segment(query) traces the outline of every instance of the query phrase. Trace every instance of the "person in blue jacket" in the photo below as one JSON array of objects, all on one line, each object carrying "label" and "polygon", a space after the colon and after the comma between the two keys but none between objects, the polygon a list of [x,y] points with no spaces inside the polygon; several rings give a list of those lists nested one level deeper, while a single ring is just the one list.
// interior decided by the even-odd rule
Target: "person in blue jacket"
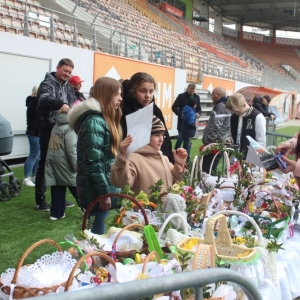
[{"label": "person in blue jacket", "polygon": [[195,119],[196,121],[196,114],[195,110],[196,106],[197,103],[195,98],[190,98],[187,100],[187,104],[183,107],[182,114],[182,128],[181,128],[183,143],[183,148],[187,151],[188,157],[187,161],[190,161],[191,139],[191,138],[195,136],[196,130]]}]

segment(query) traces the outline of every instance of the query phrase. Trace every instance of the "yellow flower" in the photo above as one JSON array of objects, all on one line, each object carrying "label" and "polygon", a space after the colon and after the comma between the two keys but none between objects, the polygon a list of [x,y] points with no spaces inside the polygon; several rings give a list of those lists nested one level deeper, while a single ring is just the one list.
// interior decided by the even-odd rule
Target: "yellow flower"
[{"label": "yellow flower", "polygon": [[194,238],[191,238],[187,243],[183,245],[183,248],[187,250],[192,250],[197,244],[198,246],[198,239]]},{"label": "yellow flower", "polygon": [[236,244],[245,244],[246,240],[242,237],[236,237],[234,238],[233,239],[233,243]]},{"label": "yellow flower", "polygon": [[147,205],[149,204],[148,195],[142,191],[136,196],[137,201],[138,199],[140,203],[141,202],[142,202],[146,205]]},{"label": "yellow flower", "polygon": [[181,186],[177,183],[175,183],[174,185],[173,183],[172,189],[173,193],[177,193],[181,190]]},{"label": "yellow flower", "polygon": [[293,184],[297,183],[296,182],[296,179],[294,178],[292,179],[290,179],[290,183]]},{"label": "yellow flower", "polygon": [[250,203],[248,208],[250,213],[254,213],[255,209],[255,207],[254,202],[252,202]]}]

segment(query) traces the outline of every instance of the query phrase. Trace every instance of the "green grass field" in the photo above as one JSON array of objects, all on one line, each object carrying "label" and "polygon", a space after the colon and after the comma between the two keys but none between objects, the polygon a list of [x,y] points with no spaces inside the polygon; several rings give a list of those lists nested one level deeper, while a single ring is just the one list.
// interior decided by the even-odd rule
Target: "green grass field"
[{"label": "green grass field", "polygon": [[[80,232],[82,217],[77,207],[66,209],[66,218],[56,221],[49,220],[50,212],[40,212],[35,209],[34,188],[23,187],[21,195],[6,202],[0,202],[1,211],[0,218],[1,225],[0,238],[0,273],[4,272],[7,268],[15,267],[21,256],[30,245],[42,239],[53,239],[58,242],[63,241],[66,233],[74,233],[76,236]],[[24,264],[32,263],[40,256],[47,253],[52,253],[54,247],[50,245],[43,245],[34,250],[25,261]],[[202,140],[192,140],[191,160],[198,154],[199,148],[202,143]],[[293,135],[300,129],[297,127],[287,127],[277,130],[281,134]],[[23,167],[18,167],[13,169],[17,178],[22,182],[23,178]],[[67,200],[74,203],[76,202],[68,192]],[[47,202],[50,203],[50,192],[48,188],[47,195]],[[171,142],[175,145],[175,139]]]}]

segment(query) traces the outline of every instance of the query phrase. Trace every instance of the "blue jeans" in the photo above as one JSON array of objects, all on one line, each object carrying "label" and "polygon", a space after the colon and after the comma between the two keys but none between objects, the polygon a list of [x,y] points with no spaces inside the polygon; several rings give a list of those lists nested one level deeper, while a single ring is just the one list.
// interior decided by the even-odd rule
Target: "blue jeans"
[{"label": "blue jeans", "polygon": [[[51,206],[50,213],[51,211],[51,216],[56,218],[60,218],[64,215],[66,207],[66,191],[67,187],[65,186],[51,186]],[[76,202],[78,201],[76,187],[74,186],[69,186],[68,188],[73,196],[76,200]]]},{"label": "blue jeans", "polygon": [[178,130],[178,136],[174,149],[176,150],[181,147],[183,141],[181,132],[182,131]]},{"label": "blue jeans", "polygon": [[187,156],[187,161],[190,161],[190,157],[191,143],[191,138],[183,138],[183,148],[187,151],[188,157]]},{"label": "blue jeans", "polygon": [[92,233],[97,234],[105,234],[106,232],[106,226],[105,222],[104,222],[107,217],[109,213],[109,210],[104,211],[100,210],[98,210],[90,213],[89,216],[95,217],[91,230]]},{"label": "blue jeans", "polygon": [[111,198],[111,209],[106,211],[99,210],[95,211],[92,211],[89,215],[89,217],[95,217],[94,222],[91,229],[91,232],[95,234],[105,234],[106,232],[106,227],[105,220],[108,216],[109,212],[114,209],[117,208],[118,199],[116,198]]},{"label": "blue jeans", "polygon": [[40,153],[39,136],[35,136],[28,134],[27,135],[29,142],[30,149],[28,158],[26,160],[24,166],[24,177],[27,178],[31,176],[31,175],[36,176],[36,174],[40,157]]}]

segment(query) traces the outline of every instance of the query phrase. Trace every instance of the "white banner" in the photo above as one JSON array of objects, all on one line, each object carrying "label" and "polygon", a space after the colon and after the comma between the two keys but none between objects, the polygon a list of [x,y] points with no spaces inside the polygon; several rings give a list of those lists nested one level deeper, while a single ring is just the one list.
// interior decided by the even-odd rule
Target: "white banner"
[{"label": "white banner", "polygon": [[276,44],[289,45],[295,45],[299,46],[300,44],[300,40],[298,39],[281,38],[280,38],[276,38]]},{"label": "white banner", "polygon": [[248,40],[258,41],[263,42],[270,42],[271,40],[272,39],[268,36],[256,34],[247,32],[243,32],[243,39]]}]

